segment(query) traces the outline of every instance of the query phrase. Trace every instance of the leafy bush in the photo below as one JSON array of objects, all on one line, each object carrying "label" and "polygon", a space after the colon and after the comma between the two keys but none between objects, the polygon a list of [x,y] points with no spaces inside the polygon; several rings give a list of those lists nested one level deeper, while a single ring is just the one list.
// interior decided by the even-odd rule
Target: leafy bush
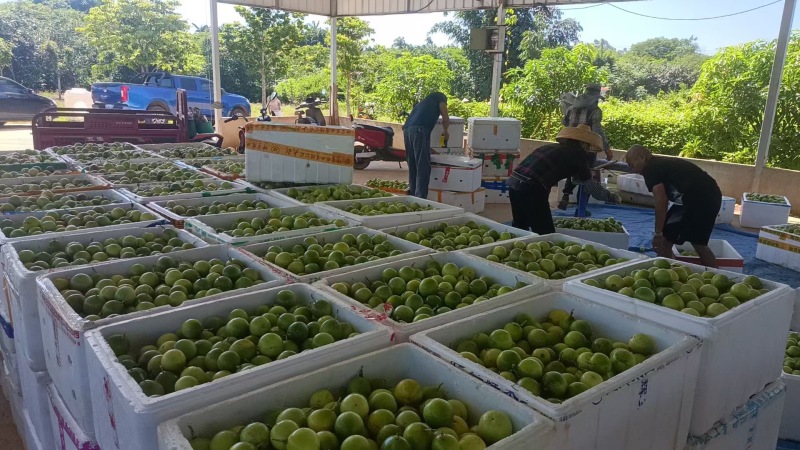
[{"label": "leafy bush", "polygon": [[636,102],[625,102],[613,98],[601,104],[603,111],[603,122],[607,137],[612,147],[620,149],[626,149],[635,144],[645,145],[653,151],[662,154],[679,155],[691,138],[689,131],[689,125],[686,119],[686,113],[688,104],[686,91],[665,95],[661,95]]}]

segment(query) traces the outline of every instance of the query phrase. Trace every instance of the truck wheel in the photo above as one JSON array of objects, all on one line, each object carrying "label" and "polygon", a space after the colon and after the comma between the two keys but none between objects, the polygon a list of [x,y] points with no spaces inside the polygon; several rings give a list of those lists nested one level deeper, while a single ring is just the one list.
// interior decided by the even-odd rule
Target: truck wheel
[{"label": "truck wheel", "polygon": [[230,117],[235,117],[237,116],[245,118],[247,117],[246,112],[243,108],[239,107],[236,107],[231,110]]},{"label": "truck wheel", "polygon": [[147,107],[147,111],[162,112],[168,112],[169,110],[163,106],[159,104],[152,104]]}]

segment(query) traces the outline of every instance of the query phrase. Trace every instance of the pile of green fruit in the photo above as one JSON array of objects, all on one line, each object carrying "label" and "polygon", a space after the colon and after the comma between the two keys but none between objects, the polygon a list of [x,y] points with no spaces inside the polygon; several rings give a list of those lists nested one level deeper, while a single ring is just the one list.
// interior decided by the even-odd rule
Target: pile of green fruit
[{"label": "pile of green fruit", "polygon": [[373,216],[397,214],[415,212],[434,210],[433,205],[424,205],[415,202],[389,201],[380,201],[374,204],[365,204],[357,201],[345,206],[337,206],[336,209],[341,209],[349,213],[361,216]]},{"label": "pile of green fruit", "polygon": [[245,165],[244,161],[232,161],[230,160],[226,161],[217,161],[207,165],[203,166],[204,168],[215,171],[228,176],[239,176],[243,174],[245,169]]},{"label": "pile of green fruit", "polygon": [[789,374],[796,375],[800,375],[800,335],[796,332],[791,332],[788,338],[785,351],[785,355],[783,365],[783,372]]},{"label": "pile of green fruit", "polygon": [[118,174],[130,171],[141,173],[148,173],[155,170],[174,170],[176,167],[174,163],[170,161],[158,162],[139,162],[124,160],[126,161],[110,161],[103,163],[90,164],[84,167],[84,170],[90,173],[111,174]]},{"label": "pile of green fruit", "polygon": [[753,193],[745,193],[747,201],[753,201],[769,203],[778,204],[786,204],[786,200],[785,197],[781,196],[765,194]]},{"label": "pile of green fruit", "polygon": [[677,263],[670,264],[669,260],[657,259],[648,269],[635,270],[624,276],[618,275],[610,275],[603,279],[588,279],[583,282],[591,286],[616,292],[623,295],[695,316],[714,318],[767,292],[759,278],[751,275],[736,283],[723,274],[708,271],[701,273],[692,271],[687,267]]},{"label": "pile of green fruit", "polygon": [[157,219],[154,214],[133,209],[125,209],[118,207],[110,209],[99,206],[90,210],[77,212],[68,210],[57,210],[46,212],[44,216],[39,218],[33,216],[25,217],[20,225],[9,219],[0,220],[0,228],[6,237],[15,238],[57,232],[71,231],[88,228],[94,228],[138,222],[150,221]]},{"label": "pile of green fruit", "polygon": [[219,148],[205,145],[201,147],[195,146],[182,146],[178,144],[172,147],[155,150],[150,151],[164,157],[174,159],[212,158],[226,156],[239,156],[238,152],[233,148]]},{"label": "pile of green fruit", "polygon": [[81,163],[92,163],[97,161],[118,160],[122,160],[141,159],[150,157],[152,156],[139,150],[125,150],[121,151],[99,151],[93,152],[89,151],[78,154],[67,154],[65,156]]},{"label": "pile of green fruit", "polygon": [[332,318],[333,309],[327,301],[300,301],[292,290],[282,290],[277,295],[275,304],[259,306],[254,312],[236,308],[225,318],[214,315],[203,320],[187,319],[176,332],[163,334],[153,344],[133,349],[126,335],[111,335],[106,339],[121,363],[147,396],[160,396],[217,380],[226,376],[289,357],[308,350],[322,347],[358,334],[351,324]]},{"label": "pile of green fruit", "polygon": [[90,180],[83,178],[68,178],[48,177],[47,179],[37,180],[29,180],[23,179],[25,183],[11,185],[5,184],[0,184],[0,194],[5,195],[12,195],[16,193],[21,193],[45,191],[54,191],[94,186]]},{"label": "pile of green fruit", "polygon": [[364,189],[363,187],[355,185],[338,185],[336,186],[327,186],[300,188],[290,188],[286,193],[287,196],[306,204],[334,200],[346,200],[376,198],[387,197],[392,195],[376,189]]},{"label": "pile of green fruit", "polygon": [[613,218],[603,219],[584,219],[560,218],[554,220],[555,228],[571,229],[576,230],[617,233],[625,233],[622,224]]},{"label": "pile of green fruit", "polygon": [[271,246],[263,256],[264,259],[296,275],[306,275],[379,260],[386,257],[399,255],[403,252],[397,249],[380,234],[371,235],[367,233],[362,233],[356,236],[349,233],[344,235],[335,243],[321,243],[314,237],[305,238],[302,244],[297,244],[291,247],[276,245]]},{"label": "pile of green fruit", "polygon": [[185,301],[201,298],[237,289],[247,288],[264,282],[256,269],[246,267],[243,262],[232,259],[225,262],[218,259],[202,260],[195,262],[178,261],[169,256],[161,256],[154,266],[147,267],[142,264],[133,264],[127,274],[78,273],[70,278],[57,278],[52,281],[67,303],[82,317],[88,320],[95,320],[149,309],[159,306],[179,306]]},{"label": "pile of green fruit", "polygon": [[35,150],[28,149],[28,150],[13,152],[6,152],[0,153],[0,164],[21,164],[44,163],[62,163],[62,161],[55,157],[45,153]]},{"label": "pile of green fruit", "polygon": [[420,227],[414,231],[396,232],[390,233],[410,242],[441,251],[453,251],[515,238],[514,234],[507,232],[499,232],[490,228],[486,225],[479,225],[473,221],[469,221],[461,225],[453,225],[446,222],[441,222],[434,226]]},{"label": "pile of green fruit", "polygon": [[29,249],[18,249],[18,258],[29,271],[34,271],[89,264],[91,262],[104,262],[110,260],[148,256],[195,248],[192,244],[181,241],[174,229],[166,229],[161,236],[148,232],[143,233],[140,237],[129,235],[119,238],[110,238],[100,242],[95,242],[85,245],[80,243],[54,239],[48,243],[46,251],[37,252]]},{"label": "pile of green fruit", "polygon": [[575,318],[568,311],[552,310],[548,315],[537,320],[527,314],[521,314],[502,328],[477,334],[456,344],[454,348],[462,357],[487,368],[535,395],[556,404],[575,396],[644,361],[656,352],[654,340],[648,335],[639,333],[632,336],[628,342],[620,342],[595,335],[589,322]]},{"label": "pile of green fruit", "polygon": [[0,199],[0,212],[4,213],[17,212],[27,212],[45,210],[50,210],[91,206],[99,206],[111,204],[112,200],[103,196],[100,190],[95,193],[60,194],[49,191],[44,191],[38,196],[12,196],[5,199]]},{"label": "pile of green fruit", "polygon": [[337,282],[331,286],[334,290],[374,309],[388,303],[391,307],[390,317],[397,322],[406,323],[417,322],[441,314],[500,296],[526,286],[523,282],[513,287],[496,284],[489,276],[478,277],[475,270],[469,267],[460,267],[452,263],[441,264],[433,259],[427,263],[424,271],[410,266],[405,266],[399,269],[389,268],[383,270],[380,280],[369,280],[353,283]]},{"label": "pile of green fruit", "polygon": [[591,244],[583,245],[567,241],[558,242],[550,241],[542,241],[526,243],[517,241],[509,246],[502,245],[494,247],[489,255],[484,257],[488,260],[504,264],[509,267],[530,273],[545,279],[561,279],[576,276],[587,272],[627,261],[625,258],[613,258],[611,254],[604,250],[598,250]]},{"label": "pile of green fruit", "polygon": [[173,165],[171,167],[160,169],[137,170],[129,169],[123,173],[117,174],[104,175],[103,178],[116,185],[122,185],[137,184],[145,182],[171,182],[213,178],[209,175],[189,168],[184,168]]},{"label": "pile of green fruit", "polygon": [[218,184],[207,179],[199,179],[197,180],[187,180],[168,183],[152,184],[145,184],[138,186],[125,187],[126,189],[136,195],[143,197],[151,197],[166,196],[185,193],[197,193],[209,191],[225,190],[234,188],[233,184],[224,180]]},{"label": "pile of green fruit", "polygon": [[696,251],[690,250],[680,250],[680,256],[693,257],[697,257],[699,256]]},{"label": "pile of green fruit", "polygon": [[800,236],[800,225],[794,224],[788,224],[784,225],[771,227],[777,230],[787,233]]},{"label": "pile of green fruit", "polygon": [[344,227],[348,224],[343,219],[337,219],[333,221],[317,217],[315,213],[309,212],[298,214],[284,214],[280,208],[273,208],[268,210],[264,217],[246,218],[239,218],[235,219],[229,228],[219,228],[215,230],[219,233],[224,233],[234,237],[249,237],[309,228],[333,224],[339,227]]},{"label": "pile of green fruit", "polygon": [[368,379],[360,376],[351,380],[339,394],[325,388],[313,393],[306,407],[285,408],[266,414],[263,422],[254,422],[218,432],[209,438],[192,438],[190,442],[193,449],[209,449],[254,450],[258,449],[303,450],[481,450],[510,436],[515,432],[511,419],[506,413],[496,410],[488,410],[478,418],[469,415],[467,406],[460,400],[448,398],[441,386],[424,386],[417,380],[405,379],[392,386],[384,379]]},{"label": "pile of green fruit", "polygon": [[408,183],[404,181],[394,180],[371,179],[366,182],[366,186],[367,186],[379,189],[389,189],[393,191],[398,191],[407,192],[409,188]]},{"label": "pile of green fruit", "polygon": [[7,179],[46,176],[52,176],[69,174],[73,172],[71,169],[63,169],[57,170],[51,166],[35,166],[27,169],[22,169],[19,171],[11,171],[0,169],[0,178]]},{"label": "pile of green fruit", "polygon": [[113,142],[111,143],[77,143],[72,145],[51,147],[51,150],[59,155],[91,153],[100,152],[115,152],[136,150],[136,147],[129,143],[117,142]]},{"label": "pile of green fruit", "polygon": [[239,202],[224,202],[220,200],[216,200],[210,204],[197,206],[189,205],[182,205],[175,201],[169,201],[165,203],[165,208],[170,211],[181,216],[187,217],[191,217],[233,212],[238,212],[269,209],[271,206],[262,200],[246,200]]},{"label": "pile of green fruit", "polygon": [[314,184],[303,183],[281,182],[248,182],[256,187],[268,190],[275,189],[281,189],[295,187],[301,187],[314,186]]}]

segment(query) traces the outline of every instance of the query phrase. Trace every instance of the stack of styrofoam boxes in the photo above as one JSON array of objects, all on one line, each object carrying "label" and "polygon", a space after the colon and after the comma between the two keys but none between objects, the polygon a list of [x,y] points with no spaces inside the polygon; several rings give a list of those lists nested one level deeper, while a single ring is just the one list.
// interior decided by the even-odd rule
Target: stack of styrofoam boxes
[{"label": "stack of styrofoam boxes", "polygon": [[506,181],[520,161],[521,125],[520,120],[509,118],[469,118],[467,143],[470,156],[481,160],[483,166],[482,185],[485,190],[486,203],[493,204],[506,204],[510,203]]},{"label": "stack of styrofoam boxes", "polygon": [[[708,245],[709,248],[716,257],[719,268],[725,270],[741,273],[743,271],[744,261],[743,257],[736,251],[736,249],[725,240],[710,239]],[[696,264],[701,264],[699,256],[693,255],[682,255],[681,251],[695,252],[692,244],[687,242],[681,245],[674,245],[673,250],[676,260]]]},{"label": "stack of styrofoam boxes", "polygon": [[756,253],[756,258],[767,262],[785,267],[796,271],[800,271],[800,235],[795,234],[787,230],[787,225],[781,226],[766,226],[760,229]]},{"label": "stack of styrofoam boxes", "polygon": [[[763,286],[769,291],[716,317],[698,317],[587,285],[582,281],[594,277],[589,276],[564,284],[565,291],[606,305],[623,313],[659,323],[703,340],[702,355],[695,392],[687,448],[710,450],[758,448],[768,449],[776,443],[785,388],[779,380],[796,291],[785,285],[762,279]],[[652,260],[603,273],[603,279],[613,274],[624,276],[653,266]],[[735,282],[742,282],[744,275],[683,263],[693,272],[702,273],[707,271],[724,274]]]},{"label": "stack of styrofoam boxes", "polygon": [[[605,449],[633,450],[682,448],[688,430],[694,392],[703,344],[699,339],[670,329],[659,323],[624,314],[600,303],[560,292],[554,292],[479,314],[413,335],[410,341],[508,395],[508,402],[519,402],[542,414],[554,422],[554,445],[548,448],[564,450]],[[502,328],[521,314],[527,314],[534,318],[546,317],[553,310],[569,311],[578,319],[586,320],[597,335],[626,343],[634,334],[643,333],[652,337],[658,352],[643,362],[593,388],[558,404],[551,403],[495,373],[462,357],[448,346],[468,337]]]},{"label": "stack of styrofoam boxes", "polygon": [[330,126],[326,127],[252,122],[246,124],[245,177],[250,182],[282,182],[328,184],[352,184],[353,174],[355,133],[352,128]]},{"label": "stack of styrofoam boxes", "polygon": [[757,228],[774,225],[782,225],[788,223],[791,205],[787,198],[783,197],[784,203],[777,203],[763,202],[750,199],[751,193],[743,193],[742,198],[742,205],[740,219],[740,223],[742,227]]},{"label": "stack of styrofoam boxes", "polygon": [[448,155],[431,155],[432,163],[428,199],[436,202],[463,208],[465,212],[478,213],[484,211],[485,199],[484,190],[481,186],[482,162],[478,159],[472,159],[466,156]]},{"label": "stack of styrofoam boxes", "polygon": [[445,142],[443,131],[442,120],[441,116],[438,120],[432,131],[430,144],[431,148],[435,154],[448,154],[460,156],[465,155],[464,146],[464,134],[465,122],[463,118],[451,116],[448,131],[448,138]]}]

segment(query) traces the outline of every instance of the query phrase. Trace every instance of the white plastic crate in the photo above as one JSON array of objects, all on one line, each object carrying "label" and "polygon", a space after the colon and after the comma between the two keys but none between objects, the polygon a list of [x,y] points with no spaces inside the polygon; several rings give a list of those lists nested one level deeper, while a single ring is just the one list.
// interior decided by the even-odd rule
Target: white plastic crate
[{"label": "white plastic crate", "polygon": [[[720,269],[741,273],[743,271],[744,261],[743,257],[736,251],[736,249],[725,240],[710,239],[707,245],[716,257]],[[681,255],[680,251],[688,251],[695,252],[692,244],[687,242],[681,245],[677,245],[673,246],[673,251],[676,260],[694,264],[701,264],[699,256],[685,256]]]},{"label": "white plastic crate", "polygon": [[749,193],[743,193],[742,198],[742,205],[740,215],[740,223],[742,227],[757,228],[773,225],[780,225],[788,223],[791,205],[787,197],[783,197],[785,204],[778,204],[749,200]]},{"label": "white plastic crate", "polygon": [[[317,203],[318,206],[347,219],[371,228],[381,228],[450,218],[464,213],[464,209],[410,196],[396,196],[396,197],[359,200],[336,201]],[[343,208],[356,202],[365,205],[374,205],[381,202],[385,202],[410,204],[414,203],[424,206],[432,206],[433,210],[428,210],[404,213],[370,216],[363,216],[346,212]]]},{"label": "white plastic crate", "polygon": [[239,193],[245,193],[249,192],[248,188],[237,181],[229,181],[209,178],[202,181],[206,184],[213,183],[219,187],[224,183],[229,183],[233,186],[227,189],[205,190],[200,192],[182,193],[177,193],[161,196],[144,197],[133,192],[134,189],[167,185],[171,183],[143,183],[136,185],[125,185],[115,186],[120,192],[131,200],[138,203],[143,204],[154,202],[174,200],[193,199],[197,198]]},{"label": "white plastic crate", "polygon": [[52,411],[51,418],[51,424],[55,445],[53,448],[57,450],[100,450],[100,447],[94,438],[92,433],[82,428],[73,415],[68,409],[55,386],[52,384],[47,387],[47,393]]},{"label": "white plastic crate", "polygon": [[[232,194],[211,195],[199,198],[174,200],[180,205],[187,207],[190,206],[201,206],[210,205],[216,202],[229,203],[227,202],[258,201],[263,201],[270,207],[288,207],[302,205],[298,201],[280,199],[263,193],[238,193]],[[182,216],[166,208],[167,203],[173,200],[167,200],[165,201],[150,202],[146,206],[169,220],[172,224],[178,228],[184,228],[185,222],[191,216]]]},{"label": "white plastic crate", "polygon": [[718,215],[715,223],[731,224],[733,222],[736,203],[735,199],[731,197],[723,196],[720,211]]},{"label": "white plastic crate", "polygon": [[429,189],[463,192],[473,192],[481,187],[482,169],[482,161],[476,158],[470,158],[465,156],[447,155],[431,155],[432,164],[429,185]]},{"label": "white plastic crate", "polygon": [[779,432],[780,420],[786,398],[786,387],[780,380],[776,380],[735,410],[722,421],[702,435],[690,435],[684,450],[722,450],[771,449],[775,448]]},{"label": "white plastic crate", "polygon": [[[623,225],[623,233],[613,232],[603,232],[580,230],[565,228],[560,228],[556,227],[556,233],[567,235],[619,249],[625,250],[629,250],[630,235]],[[565,219],[562,217],[558,217],[554,219]],[[591,219],[581,219],[584,220],[593,220]]]},{"label": "white plastic crate", "polygon": [[[309,203],[302,202],[301,200],[292,198],[288,194],[289,189],[295,189],[301,192],[308,189],[321,188],[336,187],[340,185],[327,184],[329,185],[318,185],[301,187],[291,188],[284,188],[268,190],[267,193],[269,196],[287,201],[290,201],[297,205],[308,205]],[[353,188],[356,187],[366,190],[379,190],[381,189],[355,184],[350,184],[346,186]],[[381,191],[387,196],[383,198],[394,197],[395,194],[385,191]]]},{"label": "white plastic crate", "polygon": [[[99,189],[103,190],[112,188],[107,182],[98,177],[87,174],[68,174],[64,175],[29,177],[25,177],[9,179],[3,179],[2,186],[17,186],[32,183],[37,183],[48,180],[55,181],[66,179],[72,181],[80,180],[89,183],[72,188],[60,189],[50,189],[51,192],[62,194],[72,192],[79,192]],[[1,194],[4,196],[18,195],[22,196],[27,195],[38,195],[42,193],[42,190],[30,190],[26,192],[16,192],[12,194]]]},{"label": "white plastic crate", "polygon": [[20,376],[20,383],[26,421],[25,439],[28,444],[28,448],[52,449],[55,445],[51,425],[51,411],[49,399],[47,395],[47,387],[51,382],[50,378],[46,371],[32,371],[26,357],[20,351],[17,355]]},{"label": "white plastic crate", "polygon": [[[520,271],[497,271],[497,267],[478,257],[457,252],[441,252],[430,255],[421,256],[379,265],[325,278],[315,284],[345,302],[365,317],[382,322],[393,329],[392,341],[400,343],[407,342],[410,336],[416,333],[479,313],[484,312],[544,293],[549,290],[542,279]],[[527,283],[527,286],[482,302],[476,302],[466,307],[460,308],[416,322],[408,323],[397,322],[388,317],[382,307],[376,310],[334,290],[331,286],[337,282],[356,283],[380,279],[383,270],[387,268],[399,269],[406,266],[414,268],[424,268],[427,262],[434,260],[444,265],[450,261],[460,267],[470,267],[474,269],[478,277],[488,276],[496,283],[513,287],[519,282]]]},{"label": "white plastic crate", "polygon": [[[14,328],[15,340],[19,349],[30,361],[32,369],[36,371],[46,370],[39,315],[36,278],[39,276],[87,266],[74,266],[38,271],[31,271],[25,268],[18,256],[18,252],[24,250],[43,251],[55,237],[44,235],[31,240],[8,244],[0,248],[0,269],[2,273],[4,289],[0,290],[0,301],[9,300],[11,307],[11,313],[15,320]],[[106,231],[84,230],[59,234],[58,239],[64,242],[78,242],[84,245],[94,242],[101,242],[109,238],[119,238],[129,235],[140,236],[146,232],[161,236],[166,228],[162,226],[147,228],[123,228]],[[207,247],[208,243],[182,230],[175,230],[181,240],[192,244],[197,248]]]},{"label": "white plastic crate", "polygon": [[[109,206],[112,204],[119,204],[130,203],[130,200],[116,191],[111,189],[102,189],[100,190],[95,190],[79,191],[64,193],[58,195],[73,195],[86,194],[89,199],[97,197],[104,197],[112,202],[108,205],[96,205],[99,206]],[[0,217],[4,217],[21,214],[24,215],[29,215],[32,211],[26,212],[4,212],[0,213]],[[5,197],[0,198],[0,206],[6,203],[9,203],[9,197],[5,196]],[[73,208],[56,208],[56,210],[67,209],[75,209]]]},{"label": "white plastic crate", "polygon": [[[309,236],[302,236],[241,247],[240,250],[286,278],[296,277],[299,282],[312,283],[326,277],[345,273],[371,266],[428,254],[433,251],[417,244],[374,230],[363,227],[350,228],[319,233]],[[381,235],[397,249],[403,252],[402,254],[354,265],[341,267],[337,269],[323,271],[303,276],[297,276],[275,264],[262,259],[272,245],[280,247],[285,251],[290,251],[294,245],[302,244],[308,237],[314,237],[320,245],[340,242],[343,235],[350,234],[356,236],[363,233],[373,236]]]},{"label": "white plastic crate", "polygon": [[482,178],[481,187],[485,188],[485,197],[486,195],[485,204],[510,204],[509,189],[504,178]]},{"label": "white plastic crate", "polygon": [[[714,318],[697,317],[584,284],[582,280],[595,277],[587,276],[565,284],[564,291],[604,304],[628,314],[657,322],[685,333],[700,337],[704,341],[703,356],[699,372],[690,433],[701,435],[768,383],[780,376],[786,340],[793,307],[795,291],[786,285],[762,279],[763,285],[771,291]],[[602,279],[613,274],[626,275],[641,269],[652,267],[653,260],[630,265],[603,274]],[[740,281],[745,275],[681,263],[696,272],[708,271],[726,274],[731,280]],[[724,390],[720,388],[721,380],[725,380]]]},{"label": "white plastic crate", "polygon": [[[97,440],[104,450],[123,449],[154,449],[158,446],[156,429],[161,422],[246,393],[256,386],[269,385],[367,353],[390,346],[388,328],[360,316],[322,291],[302,283],[265,291],[233,296],[176,310],[162,312],[149,317],[129,320],[87,332],[89,372],[92,405]],[[163,334],[174,332],[185,321],[192,318],[201,320],[213,316],[226,316],[233,309],[253,310],[262,305],[274,305],[277,293],[284,288],[295,292],[300,300],[329,300],[336,318],[351,324],[360,334],[355,337],[237,373],[220,380],[155,398],[147,397],[116,358],[104,338],[118,333],[126,335],[134,348],[153,343]]]},{"label": "white plastic crate", "polygon": [[800,236],[783,231],[780,227],[770,226],[764,226],[759,232],[758,242],[756,250],[756,258],[767,262],[788,268],[796,271],[800,271]]},{"label": "white plastic crate", "polygon": [[187,437],[192,435],[192,430],[203,431],[203,435],[212,435],[220,430],[262,419],[265,413],[281,408],[306,406],[314,391],[327,388],[339,393],[352,378],[361,375],[370,378],[386,378],[391,384],[411,377],[424,385],[440,385],[448,397],[460,400],[467,406],[470,421],[475,422],[487,410],[497,410],[505,412],[511,418],[515,434],[487,448],[491,450],[522,450],[555,448],[551,439],[552,423],[523,405],[510,401],[501,393],[487,388],[484,384],[411,344],[403,344],[355,358],[269,386],[264,383],[250,383],[251,392],[187,414],[165,422],[158,427],[159,450],[192,450]]},{"label": "white plastic crate", "polygon": [[245,178],[251,181],[261,181],[330,184],[352,184],[353,173],[355,132],[352,128],[333,126],[324,127],[301,125],[250,122],[246,125]]},{"label": "white plastic crate", "polygon": [[517,150],[504,150],[500,151],[496,150],[491,151],[483,150],[478,150],[472,149],[471,156],[482,161],[482,177],[487,178],[495,177],[500,178],[509,178],[521,161],[521,153]]},{"label": "white plastic crate", "polygon": [[[380,231],[393,235],[410,231],[415,231],[423,227],[432,228],[443,223],[454,226],[460,226],[465,224],[470,221],[474,222],[479,226],[485,226],[500,233],[506,232],[510,233],[516,238],[537,235],[528,230],[523,230],[497,222],[491,220],[471,213],[464,214],[443,220],[431,221],[393,227],[385,228]],[[496,242],[475,247],[471,247],[474,249],[486,247],[492,247],[496,245]]]},{"label": "white plastic crate", "polygon": [[521,122],[517,119],[511,118],[489,117],[473,117],[468,119],[468,127],[467,146],[473,149],[494,150],[516,150],[520,148],[521,134]]},{"label": "white plastic crate", "polygon": [[647,188],[643,176],[638,174],[622,174],[617,176],[617,180],[616,181],[618,190],[652,197],[653,195]]},{"label": "white plastic crate", "polygon": [[[545,241],[555,242],[564,241],[572,242],[578,245],[592,245],[598,250],[605,250],[614,258],[625,258],[627,261],[578,275],[561,279],[544,279],[544,282],[551,288],[555,290],[561,290],[566,282],[588,275],[595,275],[649,258],[642,254],[624,250],[616,249],[592,242],[565,235],[555,233],[542,236],[532,236],[524,237],[508,241],[503,241],[490,245],[460,250],[462,252],[476,256],[484,259],[491,254],[494,247],[500,246],[511,249],[517,240],[526,243]],[[497,270],[503,270],[518,271],[499,263],[486,261],[496,266]]]},{"label": "white plastic crate", "polygon": [[[628,315],[589,300],[558,292],[554,292],[419,333],[411,337],[411,341],[507,395],[512,399],[528,406],[555,422],[557,446],[551,448],[579,450],[598,449],[638,450],[647,449],[676,449],[683,445],[688,430],[692,401],[701,352],[702,342],[696,338],[674,331],[659,324]],[[554,309],[569,311],[578,318],[590,322],[594,335],[625,342],[636,333],[645,333],[654,339],[658,353],[642,363],[560,404],[551,403],[481,366],[462,357],[448,346],[480,332],[489,332],[513,321],[518,314],[526,313],[535,318],[544,317]]]},{"label": "white plastic crate", "polygon": [[[229,228],[235,220],[244,218],[249,219],[260,217],[269,220],[269,210],[260,210],[195,217],[187,219],[184,225],[186,230],[213,244],[229,244],[235,246],[240,246],[263,242],[269,242],[294,237],[311,235],[357,225],[359,221],[354,221],[337,214],[330,210],[314,206],[297,206],[281,208],[282,214],[297,215],[312,212],[319,218],[326,219],[331,223],[324,225],[302,229],[245,237],[235,237],[223,232],[216,232],[218,228]],[[346,221],[346,227],[341,227],[332,222],[338,219]]]},{"label": "white plastic crate", "polygon": [[786,400],[782,415],[779,436],[782,439],[793,441],[800,441],[800,376],[783,373],[780,380],[786,385]]},{"label": "white plastic crate", "polygon": [[[37,277],[39,314],[40,318],[45,359],[47,369],[68,408],[84,430],[93,433],[91,405],[88,395],[89,389],[86,356],[86,344],[84,335],[87,330],[140,317],[147,317],[159,312],[172,309],[168,306],[160,307],[96,321],[89,321],[79,316],[66,302],[55,287],[52,280],[56,278],[70,278],[76,274],[90,272],[102,274],[126,274],[133,264],[142,264],[146,267],[155,264],[160,255],[149,257],[123,260],[87,267],[62,271]],[[260,291],[286,283],[261,264],[235,249],[225,246],[213,246],[209,247],[176,252],[169,255],[177,261],[194,261],[218,258],[224,261],[234,258],[241,260],[248,266],[258,271],[265,282],[248,288],[236,290],[236,293]],[[193,303],[207,302],[229,296],[231,292],[214,295],[183,303],[187,306]]]},{"label": "white plastic crate", "polygon": [[442,118],[439,117],[431,132],[430,148],[463,148],[464,143],[465,125],[466,123],[464,119],[456,116],[449,116],[450,121],[448,129],[448,134],[449,136],[446,142],[444,140],[442,122]]},{"label": "white plastic crate", "polygon": [[428,193],[428,200],[444,204],[461,208],[468,213],[480,213],[484,211],[486,198],[486,190],[483,188],[479,188],[473,192],[456,192],[430,189]]}]

